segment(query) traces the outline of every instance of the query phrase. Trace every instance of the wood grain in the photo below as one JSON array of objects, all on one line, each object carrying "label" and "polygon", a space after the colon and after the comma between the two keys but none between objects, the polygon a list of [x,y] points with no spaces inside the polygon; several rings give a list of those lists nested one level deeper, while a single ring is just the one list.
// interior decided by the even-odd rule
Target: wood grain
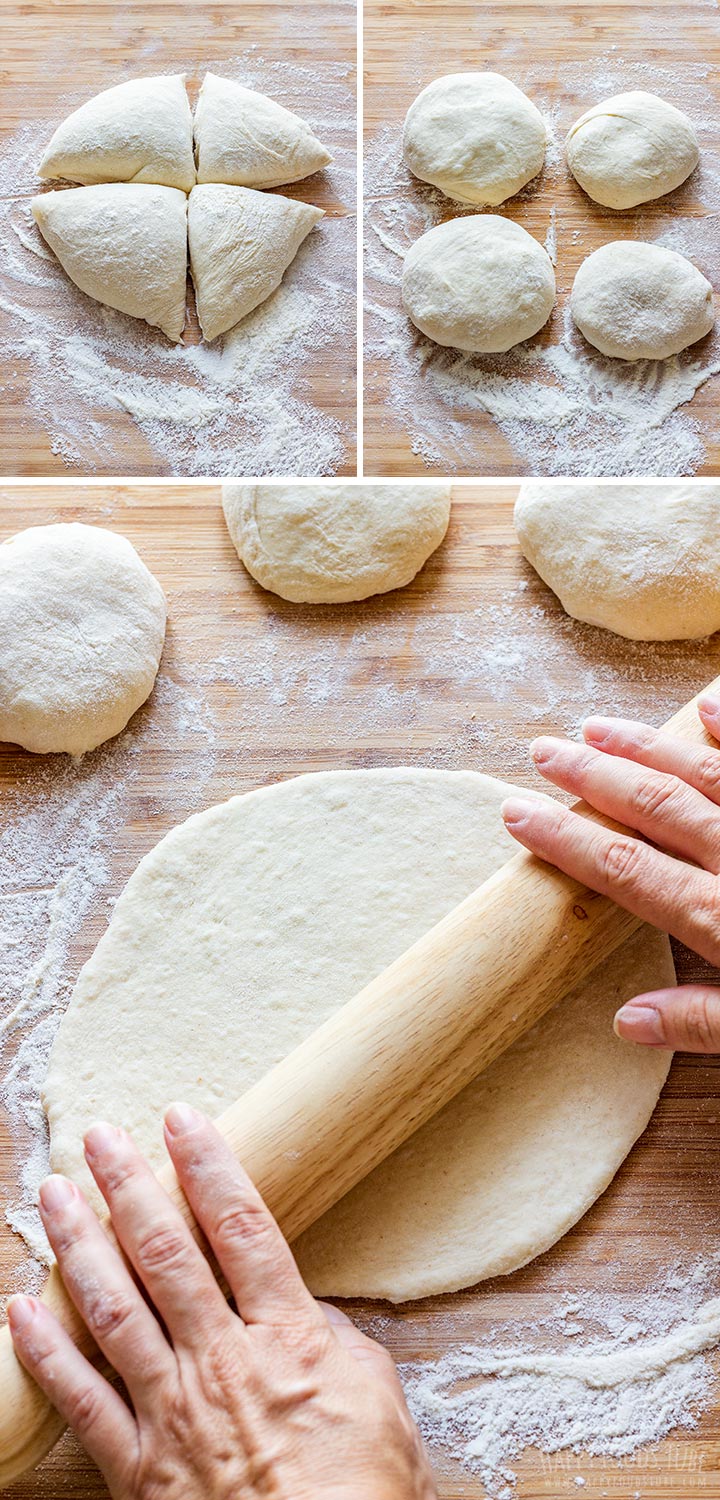
[{"label": "wood grain", "polygon": [[[683,7],[681,19],[672,0],[648,0],[636,5],[608,0],[483,0],[364,0],[364,130],[366,150],[381,130],[392,127],[399,143],[407,107],[426,84],[445,73],[489,69],[505,74],[551,112],[559,140],[587,107],[621,88],[601,83],[604,65],[614,75],[625,66],[629,88],[639,87],[660,93],[688,78],[691,89],[701,80],[720,110],[720,20],[714,6],[695,0]],[[493,211],[514,219],[543,243],[548,232],[551,206],[556,209],[558,305],[550,323],[531,344],[542,349],[559,341],[562,331],[562,311],[580,263],[603,243],[620,238],[656,239],[669,229],[677,215],[688,225],[707,217],[702,177],[697,173],[677,191],[641,209],[619,214],[591,202],[566,170],[556,182],[543,173],[531,187]],[[428,474],[428,468],[412,445],[413,434],[390,400],[395,384],[403,385],[391,361],[366,355],[364,382],[364,473],[374,475]],[[509,476],[544,471],[542,458],[515,451],[491,416],[477,409],[467,412],[457,403],[447,406],[447,430],[460,433],[475,457],[452,455],[452,472],[469,476]],[[706,457],[698,473],[717,474],[720,466],[720,442],[717,425],[720,384],[715,378],[699,389],[688,410],[699,422]],[[408,411],[422,410],[426,361],[419,362],[414,385],[403,383]],[[397,289],[379,288],[379,300],[400,307],[400,262]],[[713,280],[713,268],[698,245],[687,252]],[[458,210],[448,198],[441,217],[451,219]],[[691,106],[705,144],[706,120]],[[638,81],[630,71],[638,63],[644,69]],[[695,349],[706,359],[707,340]]]},{"label": "wood grain", "polygon": [[[112,0],[11,0],[2,7],[3,56],[0,74],[4,98],[0,115],[0,145],[4,145],[27,125],[46,121],[48,139],[66,111],[67,98],[77,102],[128,76],[184,70],[193,104],[207,67],[222,72],[223,59],[233,60],[253,48],[258,57],[277,63],[294,63],[322,79],[324,70],[344,66],[351,86],[356,64],[356,26],[354,0],[252,0],[240,6],[232,0],[124,0],[121,5]],[[3,400],[0,406],[0,473],[5,475],[67,477],[68,470],[60,454],[53,450],[48,432],[28,399],[37,374],[28,361],[7,356],[0,364]],[[297,384],[320,412],[338,420],[347,431],[346,454],[338,473],[355,473],[356,357],[354,341],[339,333],[333,343],[305,360]],[[126,411],[98,412],[100,430],[108,429],[113,462],[104,461],[101,442],[93,459],[93,474],[166,475],[168,470]],[[288,197],[306,198],[333,219],[356,215],[356,200],[340,201],[330,171],[279,190]],[[201,341],[190,287],[190,323],[184,337],[187,345]],[[6,312],[0,308],[0,334],[11,332]],[[0,206],[7,192],[0,181]]]},{"label": "wood grain", "polygon": [[[26,486],[0,489],[0,538],[32,523],[78,518],[116,528],[132,540],[169,594],[170,627],[162,669],[164,678],[198,701],[215,738],[212,768],[200,791],[202,805],[304,770],[403,763],[475,768],[537,786],[525,755],[532,734],[573,728],[579,710],[620,708],[659,723],[720,671],[720,640],[648,649],[572,623],[519,555],[510,522],[515,486],[457,485],[448,540],[408,589],[357,606],[298,608],[264,593],[243,573],[225,531],[216,486],[97,486],[78,489]],[[473,1340],[494,1321],[549,1312],[563,1293],[598,1289],[621,1300],[639,1284],[660,1280],[669,1263],[719,1249],[717,1192],[720,1169],[720,1063],[688,1057],[675,1062],[654,1119],[606,1195],[561,1243],[519,1274],[449,1298],[428,1300],[397,1311],[360,1303],[350,1305],[363,1318],[382,1311],[384,1337],[398,1358],[438,1354],[455,1342]],[[575,1456],[526,1454],[521,1465],[520,1500],[555,1500],[578,1493],[572,1476],[582,1473],[590,1500],[656,1495],[668,1500],[720,1497],[720,1413],[710,1410],[693,1433],[678,1435],[620,1465]],[[109,848],[111,896],[117,893],[139,859],[178,818],[178,798],[195,812],[197,766],[187,731],[152,700],[130,726],[139,770],[129,789],[120,831]],[[107,1494],[95,1470],[67,1437],[38,1471],[7,1491],[12,1500],[93,1500]],[[21,792],[25,803],[41,795],[40,776],[60,774],[61,765],[0,746],[0,827],[8,793]],[[504,683],[485,661],[516,628],[517,640],[541,641],[547,698],[540,703],[531,661],[508,662]],[[0,1178],[4,1195],[12,1195],[25,1146],[0,1116]],[[480,1500],[481,1485],[435,1454],[444,1500]],[[25,1249],[3,1224],[0,1239],[3,1291],[18,1283]],[[70,958],[74,972],[92,949],[107,919],[104,903],[84,923]],[[706,971],[696,959],[678,951],[678,971],[684,980]],[[318,713],[318,671],[332,650],[329,688]],[[156,719],[163,735],[147,738],[143,727]],[[461,631],[473,634],[465,660]]]}]

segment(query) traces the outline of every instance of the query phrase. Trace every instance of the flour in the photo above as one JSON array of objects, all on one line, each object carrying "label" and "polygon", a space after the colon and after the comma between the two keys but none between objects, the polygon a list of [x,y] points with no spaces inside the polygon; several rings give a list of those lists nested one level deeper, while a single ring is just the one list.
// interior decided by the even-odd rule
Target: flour
[{"label": "flour", "polygon": [[[68,1001],[78,966],[74,943],[80,933],[107,914],[106,894],[113,874],[111,856],[114,834],[127,823],[133,798],[141,791],[143,754],[150,746],[161,747],[168,737],[183,743],[191,770],[184,773],[175,766],[168,788],[167,826],[199,806],[215,760],[213,731],[206,704],[160,673],[149,707],[137,714],[124,734],[76,762],[66,757],[30,758],[14,789],[4,794],[5,818],[0,838],[0,1057],[3,1061],[0,1098],[14,1141],[30,1140],[29,1150],[19,1162],[19,1196],[9,1195],[2,1204],[6,1224],[23,1236],[38,1262],[47,1257],[47,1244],[35,1205],[38,1185],[48,1170],[47,1133],[39,1093],[60,1015]],[[36,1262],[22,1271],[22,1285],[32,1285],[44,1274]]]},{"label": "flour", "polygon": [[[86,473],[143,473],[155,467],[183,477],[239,473],[330,474],[346,461],[353,439],[341,420],[316,406],[308,379],[319,352],[338,369],[337,385],[352,397],[352,368],[343,362],[355,328],[354,170],[355,118],[348,70],[339,64],[314,69],[265,61],[252,47],[241,58],[198,64],[197,74],[214,69],[293,105],[329,143],[336,159],[325,174],[334,197],[346,207],[346,216],[329,215],[300,250],[277,292],[218,343],[170,346],[157,332],[85,297],[69,280],[44,245],[30,214],[29,196],[39,188],[35,170],[48,134],[47,125],[25,127],[5,144],[0,162],[5,191],[0,202],[0,309],[4,315],[0,339],[0,358],[20,365],[28,381],[30,410],[46,429],[53,454]],[[58,100],[58,119],[83,100],[78,97]]]},{"label": "flour", "polygon": [[[401,263],[409,246],[450,212],[447,198],[411,176],[402,159],[399,125],[383,127],[367,148],[365,165],[367,334],[366,376],[377,373],[388,381],[388,419],[379,418],[381,431],[403,429],[414,453],[425,465],[449,473],[488,473],[486,442],[489,416],[512,450],[511,471],[547,475],[687,475],[702,466],[708,439],[717,437],[717,422],[690,409],[692,396],[720,371],[720,331],[674,359],[627,364],[603,357],[585,343],[569,316],[565,267],[568,249],[591,251],[580,230],[571,230],[558,210],[557,194],[566,177],[561,141],[572,119],[572,103],[561,123],[546,98],[547,75],[523,58],[520,74],[500,48],[492,64],[507,71],[545,113],[549,140],[544,172],[506,207],[515,219],[514,208],[530,204],[540,214],[540,224],[527,224],[560,268],[558,304],[545,334],[501,356],[477,356],[439,348],[412,328],[400,304]],[[655,240],[690,257],[717,287],[720,282],[720,256],[716,225],[720,207],[720,126],[707,68],[679,59],[673,71],[623,61],[610,53],[580,69],[577,63],[557,66],[556,84],[580,112],[595,101],[623,89],[642,88],[658,93],[689,113],[699,126],[703,162],[688,191],[688,203],[699,197],[706,218],[684,214],[682,190],[673,196],[674,215],[652,203],[617,219],[616,236]],[[418,61],[418,85],[431,76]]]}]

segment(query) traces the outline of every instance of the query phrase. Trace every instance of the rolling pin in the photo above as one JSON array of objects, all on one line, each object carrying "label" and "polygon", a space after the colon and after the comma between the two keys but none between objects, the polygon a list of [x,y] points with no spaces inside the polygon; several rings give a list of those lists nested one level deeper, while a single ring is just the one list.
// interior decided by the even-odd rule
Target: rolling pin
[{"label": "rolling pin", "polygon": [[[254,1180],[289,1240],[294,1239],[408,1138],[636,930],[640,920],[522,850],[219,1116],[217,1126]],[[7,1327],[0,1332],[0,1487],[4,1487],[47,1455],[65,1425],[15,1358]],[[56,1267],[51,1270],[43,1298],[87,1356],[102,1364],[101,1357],[70,1301]],[[698,746],[711,746],[692,701],[668,722],[664,729]],[[194,1222],[171,1167],[157,1176],[197,1233]],[[580,802],[575,809],[595,822],[621,831],[620,827]],[[720,677],[709,688],[720,694]]]}]

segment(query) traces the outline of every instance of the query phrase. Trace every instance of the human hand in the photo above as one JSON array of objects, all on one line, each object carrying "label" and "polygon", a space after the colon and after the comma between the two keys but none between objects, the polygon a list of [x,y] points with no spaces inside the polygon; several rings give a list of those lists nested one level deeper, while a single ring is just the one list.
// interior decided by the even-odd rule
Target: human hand
[{"label": "human hand", "polygon": [[65,1177],[50,1176],[40,1189],[40,1212],[66,1288],[103,1355],[124,1381],[131,1407],[80,1352],[51,1312],[37,1299],[18,1295],[9,1303],[8,1320],[17,1355],[101,1469],[114,1500],[406,1500],[438,1500],[433,1478],[391,1357],[338,1310],[315,1301],[303,1283],[290,1250],[260,1196],[214,1127],[198,1112],[177,1104],[165,1116],[165,1140],[182,1189],[229,1285],[237,1312],[228,1305],[209,1265],[186,1224],[125,1132],[104,1124],[93,1127],[84,1138],[87,1163],[108,1206],[123,1258],[107,1237],[81,1191]]},{"label": "human hand", "polygon": [[[584,745],[543,736],[530,747],[538,771],[557,786],[582,798],[598,811],[642,835],[642,839],[604,829],[559,803],[511,797],[501,810],[508,831],[529,850],[643,919],[678,938],[715,966],[720,966],[720,751],[694,747],[641,723],[593,717],[583,725]],[[641,1044],[705,1053],[720,1052],[720,989],[704,983],[637,995],[616,1014],[615,1028],[619,1036]],[[706,695],[698,701],[698,713],[708,733],[720,741],[720,700]]]}]

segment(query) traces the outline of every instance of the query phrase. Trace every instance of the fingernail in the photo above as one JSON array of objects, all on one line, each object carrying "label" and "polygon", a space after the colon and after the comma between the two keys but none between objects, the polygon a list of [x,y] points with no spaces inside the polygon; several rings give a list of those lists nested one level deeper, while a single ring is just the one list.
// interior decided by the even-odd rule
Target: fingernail
[{"label": "fingernail", "polygon": [[544,764],[553,758],[556,752],[559,741],[551,737],[543,736],[537,738],[531,742],[529,749],[531,757],[536,764]]},{"label": "fingernail", "polygon": [[66,1207],[75,1196],[75,1190],[73,1184],[67,1179],[58,1175],[52,1175],[43,1181],[39,1190],[39,1195],[42,1206],[47,1212],[51,1213]]},{"label": "fingernail", "polygon": [[585,739],[597,744],[605,742],[613,732],[614,726],[613,720],[599,716],[591,716],[583,722],[582,731]]},{"label": "fingernail", "polygon": [[36,1306],[33,1298],[20,1294],[12,1297],[8,1303],[7,1308],[8,1321],[11,1329],[16,1332],[20,1332],[28,1327],[34,1318]]},{"label": "fingernail", "polygon": [[655,1007],[628,1003],[616,1013],[613,1024],[615,1033],[623,1039],[644,1045],[667,1046],[661,1012]]},{"label": "fingernail", "polygon": [[84,1136],[84,1146],[86,1156],[102,1156],[115,1150],[119,1140],[119,1132],[115,1127],[105,1122],[95,1122],[86,1132]]},{"label": "fingernail", "polygon": [[530,800],[513,797],[502,802],[500,811],[505,825],[509,827],[523,824],[534,810],[535,804]]},{"label": "fingernail", "polygon": [[720,715],[720,699],[712,694],[702,693],[697,700],[698,708],[708,715],[715,716]]},{"label": "fingernail", "polygon": [[202,1121],[202,1117],[195,1109],[184,1103],[174,1103],[167,1110],[165,1116],[165,1124],[171,1135],[178,1135],[195,1129]]}]

